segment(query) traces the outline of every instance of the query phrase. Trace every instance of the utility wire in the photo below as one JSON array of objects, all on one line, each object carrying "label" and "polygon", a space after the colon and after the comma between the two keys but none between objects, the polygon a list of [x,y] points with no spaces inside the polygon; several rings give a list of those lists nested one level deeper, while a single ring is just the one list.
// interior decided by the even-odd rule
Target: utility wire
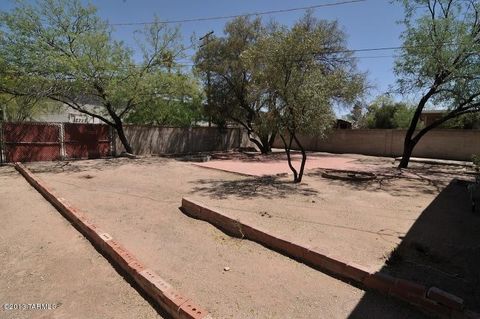
[{"label": "utility wire", "polygon": [[[370,48],[350,49],[334,50],[323,51],[317,51],[307,52],[302,55],[306,55],[313,54],[311,55],[322,54],[327,54],[350,53],[367,52],[384,51],[388,51],[405,49],[418,48],[422,48],[437,47],[439,44],[426,44],[422,45],[398,46],[384,47]],[[384,57],[388,56],[382,56],[364,57],[360,56],[359,58],[367,58]],[[450,42],[446,42],[442,45],[455,45],[455,43]],[[462,52],[465,54],[478,54],[478,52]],[[194,55],[187,55],[186,57],[194,58]],[[297,54],[294,55],[297,56]]]},{"label": "utility wire", "polygon": [[[349,0],[345,1],[326,3],[322,4],[303,7],[299,7],[287,9],[283,9],[266,11],[224,16],[207,17],[186,19],[172,20],[159,21],[158,23],[165,24],[176,24],[192,22],[197,22],[217,20],[222,20],[235,18],[242,17],[257,16],[274,14],[305,10],[319,8],[328,7],[365,2],[368,0]],[[110,23],[111,26],[126,26],[145,25],[149,25],[157,23],[155,22],[132,22],[128,23]]]},{"label": "utility wire", "polygon": [[[378,51],[395,50],[399,50],[404,48],[406,47],[400,46],[396,47],[388,47],[372,48],[352,49],[338,50],[334,50],[326,52],[317,51],[313,52],[308,52],[304,54],[318,54],[322,53],[327,54],[346,53],[367,52]],[[383,55],[381,56],[366,56],[363,57],[361,56],[355,58],[366,58],[387,57],[394,57],[396,56],[388,55]],[[193,58],[195,56],[193,55],[188,55],[185,57],[189,57]],[[420,47],[424,47],[427,45],[423,45],[421,46],[417,46]]]},{"label": "utility wire", "polygon": [[[391,47],[372,48],[354,49],[350,49],[333,51],[325,52],[328,54],[344,53],[367,52],[375,51],[392,50],[398,50],[406,48],[427,47],[434,47],[437,45],[420,45],[416,46],[411,46],[403,47],[405,46]],[[398,58],[400,55],[373,55],[371,56],[355,56],[354,59],[367,59],[388,58]],[[188,59],[184,59],[181,63],[176,65],[181,66],[185,67],[190,66],[195,66],[195,64],[189,63]],[[480,55],[480,53],[476,51],[468,51],[462,53],[467,54]],[[321,52],[311,52],[305,54],[318,54]],[[452,44],[450,43],[444,43],[447,44]],[[186,56],[189,57],[194,57],[192,56]]]},{"label": "utility wire", "polygon": [[[396,58],[399,56],[391,55],[375,55],[373,56],[358,56],[354,58],[357,59],[369,59],[388,58]],[[175,66],[184,67],[192,67],[196,65],[193,63],[189,63],[189,61],[177,61],[180,63],[175,63]]]}]

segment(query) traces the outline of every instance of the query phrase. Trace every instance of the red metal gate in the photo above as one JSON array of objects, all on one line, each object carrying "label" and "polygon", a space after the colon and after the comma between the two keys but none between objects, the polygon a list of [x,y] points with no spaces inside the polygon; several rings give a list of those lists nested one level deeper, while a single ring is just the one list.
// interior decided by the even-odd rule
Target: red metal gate
[{"label": "red metal gate", "polygon": [[64,123],[64,136],[65,154],[66,158],[78,158],[87,159],[105,157],[110,156],[110,131],[108,125],[88,124],[80,124]]},{"label": "red metal gate", "polygon": [[60,124],[30,123],[3,123],[2,127],[6,162],[44,161],[58,160],[61,159]]},{"label": "red metal gate", "polygon": [[3,144],[5,160],[7,162],[51,161],[65,159],[80,159],[106,157],[111,155],[111,144],[110,131],[108,125],[90,124],[52,123],[3,123],[2,128]]}]

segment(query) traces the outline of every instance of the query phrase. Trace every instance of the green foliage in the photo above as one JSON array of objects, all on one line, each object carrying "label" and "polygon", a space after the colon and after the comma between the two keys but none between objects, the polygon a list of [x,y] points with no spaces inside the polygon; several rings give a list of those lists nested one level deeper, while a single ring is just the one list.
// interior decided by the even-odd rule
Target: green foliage
[{"label": "green foliage", "polygon": [[[465,114],[474,113],[480,111],[480,42],[480,1],[446,0],[396,0],[403,3],[406,13],[404,23],[406,29],[403,34],[403,47],[402,52],[396,62],[395,70],[398,76],[399,87],[402,92],[417,94],[421,92],[415,112],[405,138],[405,148],[399,167],[404,168],[408,166],[409,159],[416,144],[427,132],[449,120]],[[422,112],[428,102],[447,110],[444,116],[415,133]]]},{"label": "green foliage", "polygon": [[226,24],[223,37],[210,36],[199,49],[195,58],[195,70],[201,77],[204,83],[208,103],[206,111],[217,125],[224,126],[230,121],[239,124],[247,130],[252,141],[264,152],[270,152],[269,137],[275,134],[276,129],[268,120],[266,101],[261,97],[262,92],[256,89],[252,81],[253,67],[245,63],[241,58],[242,54],[256,45],[259,39],[267,30],[259,18],[253,19],[246,17],[239,17]]},{"label": "green foliage", "polygon": [[440,126],[438,127],[449,129],[480,129],[480,114],[478,113],[474,113],[470,114],[464,114],[450,120],[444,123]]},{"label": "green foliage", "polygon": [[474,2],[455,0],[402,0],[405,6],[406,12],[405,24],[406,30],[403,35],[404,43],[404,48],[401,55],[396,62],[396,72],[399,77],[399,86],[403,92],[417,92],[424,89],[427,93],[420,106],[424,108],[426,100],[447,109],[446,116],[451,113],[450,117],[459,116],[464,113],[475,112],[479,110],[480,96],[480,62],[480,22],[478,18],[480,3]]},{"label": "green foliage", "polygon": [[[242,60],[251,71],[250,75],[253,83],[253,91],[258,93],[271,122],[278,128],[280,136],[284,142],[288,155],[293,141],[303,150],[302,146],[297,138],[297,134],[313,134],[324,137],[331,128],[335,118],[332,107],[333,103],[353,103],[363,91],[364,85],[364,76],[356,71],[354,60],[345,45],[345,36],[340,30],[336,22],[331,22],[315,19],[311,14],[307,14],[290,29],[280,26],[275,26],[253,46],[242,54]],[[303,159],[299,173],[291,166],[295,182],[301,182],[306,155],[303,151]]]},{"label": "green foliage", "polygon": [[[111,28],[97,16],[96,9],[91,5],[84,6],[80,0],[39,0],[34,4],[20,1],[12,11],[0,13],[0,66],[1,75],[0,91],[17,96],[29,96],[37,98],[46,98],[64,103],[70,107],[86,114],[93,116],[114,127],[128,152],[131,148],[123,133],[122,122],[123,118],[139,105],[162,93],[161,78],[162,73],[171,69],[173,59],[181,54],[182,48],[179,44],[179,31],[168,27],[157,20],[142,31],[137,32],[138,45],[142,51],[143,61],[139,63],[133,60],[133,51],[122,42],[114,40],[111,35]],[[98,112],[85,109],[83,101],[87,98],[95,100],[101,106]]]},{"label": "green foliage", "polygon": [[[39,99],[29,96],[15,96],[4,94],[0,94],[0,120],[15,122],[30,121],[34,120],[39,115],[58,112],[60,110],[61,104],[44,99]],[[6,118],[2,118],[4,114]]]},{"label": "green foliage", "polygon": [[[395,113],[394,114],[394,120],[393,120],[395,128],[404,129],[408,128],[409,127],[413,117],[415,111],[414,107],[404,103],[397,103],[397,108]],[[421,127],[423,125],[420,123],[417,125],[417,129]]]},{"label": "green foliage", "polygon": [[297,22],[291,30],[278,26],[259,41],[257,45],[246,51],[243,55],[243,60],[253,69],[252,76],[255,83],[255,91],[260,92],[268,105],[274,112],[277,124],[281,129],[302,134],[324,134],[331,125],[334,118],[332,107],[333,102],[353,102],[363,92],[364,82],[364,76],[355,71],[355,65],[353,59],[349,53],[337,53],[345,49],[345,36],[340,30],[336,22],[331,22],[315,19],[311,14],[307,14],[304,18]]},{"label": "green foliage", "polygon": [[368,107],[365,117],[365,122],[368,129],[393,129],[408,128],[415,111],[415,107],[403,102],[396,102],[386,96],[380,96],[373,101]]},{"label": "green foliage", "polygon": [[127,122],[137,124],[145,124],[167,126],[179,126],[186,127],[190,126],[204,118],[202,101],[204,97],[201,89],[194,79],[181,74],[162,74],[164,85],[163,94],[152,98],[142,103],[129,114],[126,120]]},{"label": "green foliage", "polygon": [[352,124],[352,128],[365,128],[366,126],[366,118],[362,105],[358,103],[356,103],[353,107],[350,113],[351,114],[346,115],[345,118],[346,120],[351,122]]}]

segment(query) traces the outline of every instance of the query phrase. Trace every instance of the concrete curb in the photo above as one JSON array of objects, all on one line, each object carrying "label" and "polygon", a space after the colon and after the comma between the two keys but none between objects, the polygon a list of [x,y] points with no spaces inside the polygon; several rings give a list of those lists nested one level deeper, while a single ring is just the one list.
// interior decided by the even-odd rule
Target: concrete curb
[{"label": "concrete curb", "polygon": [[[474,164],[470,161],[447,160],[440,159],[424,158],[412,157],[409,162],[416,163],[426,164],[441,165],[457,166],[468,167],[474,167]],[[394,161],[396,162],[400,161],[403,157],[395,157]]]},{"label": "concrete curb", "polygon": [[125,271],[152,300],[162,309],[176,319],[206,319],[211,318],[207,311],[196,305],[193,301],[177,291],[152,270],[148,268],[141,262],[129,251],[110,235],[95,224],[81,212],[68,203],[64,198],[57,197],[43,182],[36,177],[23,165],[19,163],[15,163],[16,170],[45,198],[67,219],[91,242],[112,262]]},{"label": "concrete curb", "polygon": [[198,202],[187,198],[183,198],[181,207],[184,213],[194,218],[206,221],[232,236],[251,240],[304,263],[314,268],[348,282],[377,291],[383,294],[398,298],[428,313],[444,318],[479,318],[477,314],[465,309],[463,299],[435,287],[429,287],[407,280],[396,278],[384,273],[376,272],[366,267],[343,260],[339,257],[330,254],[316,247],[305,247],[299,244],[243,222],[215,209],[210,208]]}]

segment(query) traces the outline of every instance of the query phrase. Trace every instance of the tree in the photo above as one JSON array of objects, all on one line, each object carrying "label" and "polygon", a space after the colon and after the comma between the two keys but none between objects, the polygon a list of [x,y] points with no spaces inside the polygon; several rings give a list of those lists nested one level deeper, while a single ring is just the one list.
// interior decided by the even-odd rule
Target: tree
[{"label": "tree", "polygon": [[365,117],[363,106],[359,103],[355,103],[355,104],[352,108],[351,113],[345,116],[346,120],[351,122],[352,124],[352,128],[364,128],[365,126],[365,121],[366,115]]},{"label": "tree", "polygon": [[6,94],[0,94],[0,119],[4,121],[19,122],[34,120],[37,116],[50,112],[54,112],[59,110],[61,105],[45,99],[40,99],[30,96],[14,96]]},{"label": "tree", "polygon": [[440,128],[451,129],[479,129],[480,127],[480,113],[472,113],[470,114],[465,114],[457,117],[447,122],[446,122],[439,126]]},{"label": "tree", "polygon": [[410,125],[411,119],[415,110],[413,107],[406,103],[402,102],[396,102],[388,96],[383,95],[376,98],[367,108],[367,112],[365,118],[366,126],[370,129],[391,129],[406,128]]},{"label": "tree", "polygon": [[[363,92],[364,84],[364,76],[356,71],[354,60],[345,45],[345,36],[340,30],[336,22],[331,22],[315,19],[309,12],[290,29],[283,27],[277,27],[242,56],[253,72],[252,77],[255,86],[254,90],[261,93],[269,112],[272,116],[272,121],[278,128],[278,133],[283,142],[287,156],[289,166],[294,176],[294,182],[298,184],[302,181],[307,155],[298,135],[303,134],[314,134],[318,136],[325,136],[334,122],[333,104],[344,102],[351,103]],[[302,160],[298,170],[292,165],[291,150],[294,145],[300,149],[302,156]]]},{"label": "tree", "polygon": [[[396,110],[394,114],[394,120],[393,118],[395,128],[403,129],[407,129],[410,125],[413,116],[415,111],[415,108],[408,104],[401,102],[396,104],[397,106]],[[423,124],[423,123],[419,122],[418,124],[417,122],[417,129],[422,128]]]},{"label": "tree", "polygon": [[178,73],[167,73],[160,76],[163,82],[161,86],[162,93],[157,96],[152,96],[140,104],[130,113],[126,119],[127,123],[187,127],[203,119],[204,115],[202,111],[203,92],[195,79],[189,76]]},{"label": "tree", "polygon": [[[401,56],[397,59],[395,70],[399,77],[399,86],[402,92],[422,92],[405,137],[403,153],[399,168],[408,168],[409,161],[415,146],[426,133],[449,120],[463,115],[480,111],[480,24],[479,15],[480,3],[476,1],[452,0],[398,0],[404,4],[406,14],[405,21],[406,30],[403,34],[404,41]],[[415,132],[421,113],[428,104],[433,104],[446,110],[445,115],[417,132]]]},{"label": "tree", "polygon": [[266,108],[265,101],[261,96],[259,91],[254,90],[252,83],[252,66],[245,64],[241,58],[242,54],[255,45],[260,37],[267,31],[259,18],[253,20],[247,17],[241,17],[228,22],[225,27],[225,37],[211,37],[198,51],[195,58],[196,70],[202,77],[206,86],[208,101],[207,111],[218,124],[225,125],[227,121],[233,121],[246,129],[250,140],[257,146],[262,153],[270,153],[276,132],[275,127],[271,127],[268,121],[269,117],[265,112]]},{"label": "tree", "polygon": [[[46,98],[60,102],[80,112],[97,118],[115,129],[126,151],[132,153],[133,151],[124,133],[123,120],[131,111],[144,101],[159,94],[159,75],[166,69],[170,69],[176,56],[180,54],[182,49],[178,44],[178,29],[171,29],[158,22],[153,23],[137,34],[138,45],[143,56],[142,63],[136,63],[133,58],[133,50],[112,38],[110,27],[96,15],[96,8],[90,5],[83,6],[81,0],[38,0],[33,6],[22,1],[10,12],[1,12],[0,17],[0,64],[1,76],[0,91],[16,96]],[[96,100],[101,106],[98,111],[87,109],[82,102],[86,97]]]}]

